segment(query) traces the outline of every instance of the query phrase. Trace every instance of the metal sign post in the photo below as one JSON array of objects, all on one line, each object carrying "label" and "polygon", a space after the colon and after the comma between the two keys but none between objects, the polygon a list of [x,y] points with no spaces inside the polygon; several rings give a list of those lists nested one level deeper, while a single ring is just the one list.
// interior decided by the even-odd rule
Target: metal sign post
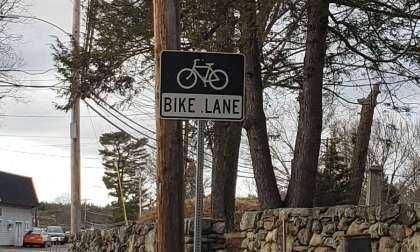
[{"label": "metal sign post", "polygon": [[194,252],[201,252],[202,238],[202,224],[201,226],[203,211],[203,178],[204,156],[204,136],[205,120],[198,120],[198,147],[196,175],[196,191],[195,198],[196,198],[194,222]]}]

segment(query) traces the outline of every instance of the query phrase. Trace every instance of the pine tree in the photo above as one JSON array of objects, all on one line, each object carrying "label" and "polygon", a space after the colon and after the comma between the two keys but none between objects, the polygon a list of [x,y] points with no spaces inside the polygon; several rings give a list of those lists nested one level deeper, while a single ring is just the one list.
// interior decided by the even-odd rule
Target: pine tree
[{"label": "pine tree", "polygon": [[[149,193],[145,186],[145,173],[147,162],[148,154],[145,148],[147,142],[146,138],[136,139],[124,132],[115,132],[111,133],[104,133],[99,140],[103,148],[98,151],[102,155],[103,163],[105,169],[103,181],[107,189],[110,190],[109,195],[117,199],[111,203],[115,209],[113,214],[115,222],[124,220],[123,201],[127,210],[128,219],[132,220],[136,218],[138,212],[139,198],[139,174],[141,178],[142,190],[142,204],[145,205],[146,199]],[[121,177],[121,187],[120,189],[118,178]]]},{"label": "pine tree", "polygon": [[328,139],[326,145],[326,150],[321,159],[322,169],[318,172],[317,187],[317,194],[314,201],[314,205],[319,206],[328,206],[345,204],[350,191],[350,169],[345,160],[345,158],[339,151],[340,145],[341,143],[334,133],[331,139]]}]

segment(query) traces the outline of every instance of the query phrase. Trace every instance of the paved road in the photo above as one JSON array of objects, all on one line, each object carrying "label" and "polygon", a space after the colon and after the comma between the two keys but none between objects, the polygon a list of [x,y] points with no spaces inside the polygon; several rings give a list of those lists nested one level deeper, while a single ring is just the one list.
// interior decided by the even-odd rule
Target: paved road
[{"label": "paved road", "polygon": [[0,247],[0,252],[67,252],[67,246],[65,245],[63,246],[55,246],[48,248],[8,248]]}]

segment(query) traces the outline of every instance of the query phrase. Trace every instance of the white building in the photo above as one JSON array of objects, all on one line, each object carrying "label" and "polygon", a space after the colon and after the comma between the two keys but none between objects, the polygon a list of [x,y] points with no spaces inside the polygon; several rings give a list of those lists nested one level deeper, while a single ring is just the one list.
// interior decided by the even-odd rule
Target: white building
[{"label": "white building", "polygon": [[32,228],[34,208],[38,205],[38,201],[33,183],[32,178],[12,174],[3,172],[0,171],[0,246],[23,246],[23,237],[26,231]]}]

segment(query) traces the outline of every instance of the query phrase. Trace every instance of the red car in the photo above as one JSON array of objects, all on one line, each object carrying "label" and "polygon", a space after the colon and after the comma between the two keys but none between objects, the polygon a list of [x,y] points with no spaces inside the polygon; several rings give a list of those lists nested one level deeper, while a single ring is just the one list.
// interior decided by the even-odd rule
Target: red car
[{"label": "red car", "polygon": [[33,229],[27,232],[24,237],[23,241],[23,245],[26,246],[31,246],[35,245],[44,247],[48,247],[50,244],[49,236],[48,236],[47,232],[40,228],[33,228]]}]

